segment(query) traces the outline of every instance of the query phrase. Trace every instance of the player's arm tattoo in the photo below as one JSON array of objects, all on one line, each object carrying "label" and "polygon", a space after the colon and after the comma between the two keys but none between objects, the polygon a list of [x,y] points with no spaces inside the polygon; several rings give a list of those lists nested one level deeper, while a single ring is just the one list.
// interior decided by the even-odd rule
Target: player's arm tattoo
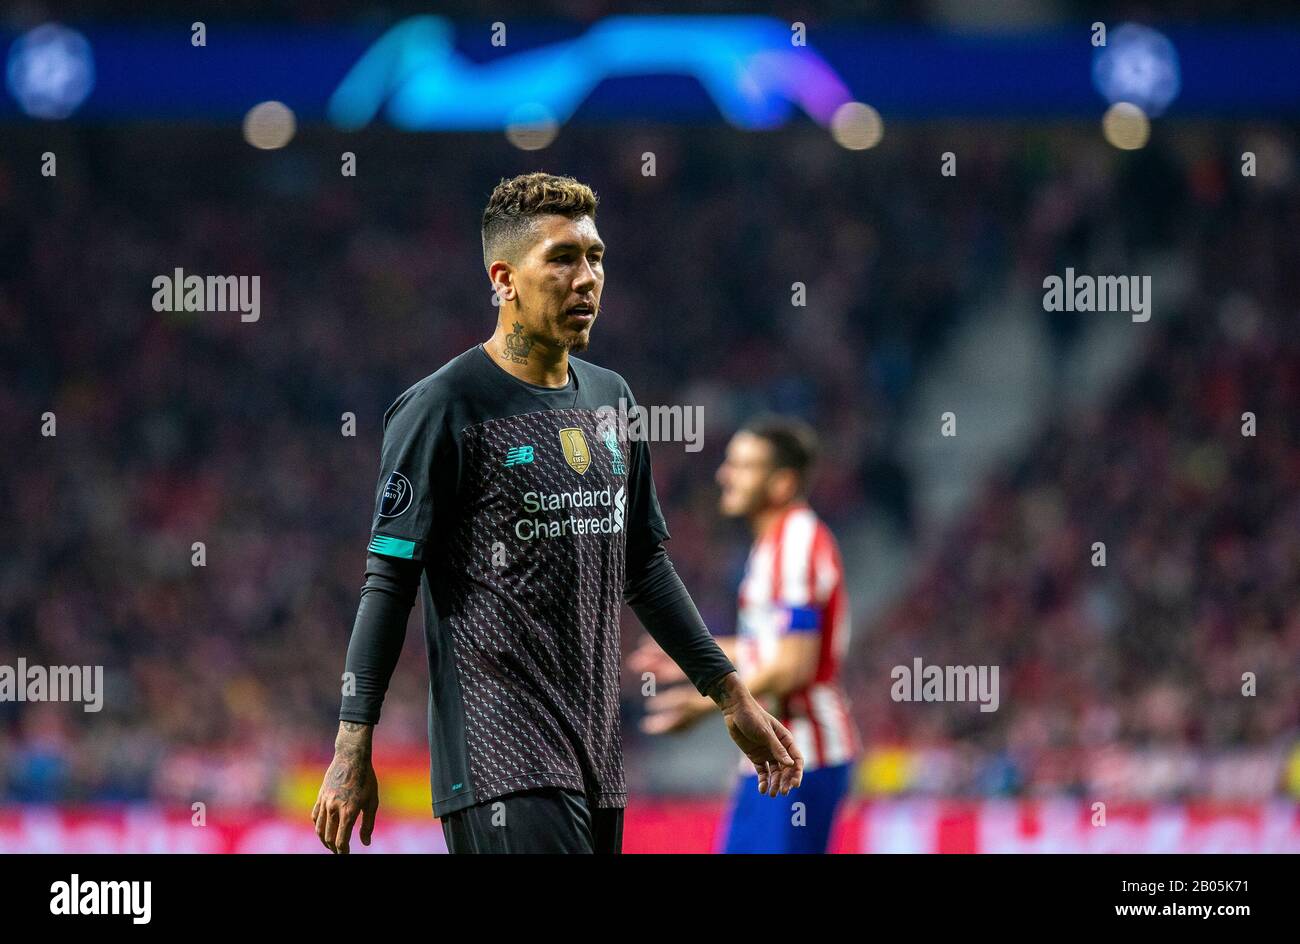
[{"label": "player's arm tattoo", "polygon": [[513,324],[513,333],[504,337],[504,348],[503,359],[507,359],[517,364],[527,364],[530,351],[534,343],[533,339],[523,335],[523,325],[515,320]]},{"label": "player's arm tattoo", "polygon": [[358,800],[370,769],[372,725],[341,720],[335,746],[336,755],[327,776],[329,785],[336,791],[337,798],[344,803]]},{"label": "player's arm tattoo", "polygon": [[711,686],[706,694],[713,700],[719,709],[724,710],[736,699],[735,687],[739,682],[739,675],[733,671],[721,677]]}]

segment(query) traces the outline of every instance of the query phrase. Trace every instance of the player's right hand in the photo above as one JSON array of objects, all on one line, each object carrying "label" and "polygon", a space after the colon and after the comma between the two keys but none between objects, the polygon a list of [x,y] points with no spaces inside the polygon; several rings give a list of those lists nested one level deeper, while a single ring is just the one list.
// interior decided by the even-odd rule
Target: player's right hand
[{"label": "player's right hand", "polygon": [[370,844],[379,802],[378,784],[369,753],[369,737],[367,733],[364,745],[346,740],[342,734],[336,744],[335,756],[326,773],[311,814],[318,836],[326,847],[336,854],[348,854],[352,830],[357,818],[361,818],[360,839],[365,846]]}]

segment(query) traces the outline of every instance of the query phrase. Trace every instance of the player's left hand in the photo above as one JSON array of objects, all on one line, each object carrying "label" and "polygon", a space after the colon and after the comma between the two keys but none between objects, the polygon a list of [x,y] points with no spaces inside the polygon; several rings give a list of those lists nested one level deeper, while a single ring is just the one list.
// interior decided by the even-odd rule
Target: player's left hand
[{"label": "player's left hand", "polygon": [[728,733],[754,766],[758,777],[758,790],[771,796],[784,795],[801,784],[804,765],[804,759],[788,729],[761,706],[734,674],[729,677],[729,687],[719,698]]}]

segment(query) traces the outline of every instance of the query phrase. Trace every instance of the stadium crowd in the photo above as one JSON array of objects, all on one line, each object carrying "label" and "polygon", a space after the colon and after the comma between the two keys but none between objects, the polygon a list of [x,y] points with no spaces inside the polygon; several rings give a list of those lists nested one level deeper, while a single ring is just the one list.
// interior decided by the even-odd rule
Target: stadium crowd
[{"label": "stadium crowd", "polygon": [[[1137,370],[1095,410],[1058,413],[1023,455],[1009,461],[958,523],[933,537],[908,589],[856,648],[855,710],[870,743],[908,746],[863,775],[864,786],[940,795],[1071,794],[1089,798],[1245,800],[1300,793],[1300,425],[1300,345],[1291,329],[1300,282],[1287,243],[1298,212],[1293,151],[1271,149],[1268,180],[1242,179],[1231,159],[1215,156],[1207,139],[1189,133],[1159,171],[1115,180],[1098,194],[1098,205],[1121,222],[1129,249],[1160,252],[1191,279],[1180,310],[1150,327]],[[1002,701],[999,712],[984,715],[969,704],[894,702],[879,680],[920,654],[928,664],[1000,666]],[[1029,271],[1060,271],[1100,234],[1086,227],[1064,245],[1031,223],[1023,235],[1053,259],[1028,251],[1020,259]],[[1034,215],[1040,223],[1054,216],[1073,229],[1071,199],[1041,190]]]},{"label": "stadium crowd", "polygon": [[[1283,254],[1300,209],[1293,185],[1234,177],[1233,140],[1198,131],[1131,156],[1109,150],[1092,128],[1005,134],[904,128],[867,156],[845,153],[814,128],[751,136],[725,131],[572,129],[543,154],[507,154],[495,138],[305,133],[284,153],[258,154],[218,129],[67,131],[57,179],[35,178],[26,159],[0,161],[0,321],[11,341],[0,350],[1,526],[12,550],[0,560],[0,664],[105,665],[105,710],[0,702],[0,799],[26,801],[219,798],[231,803],[266,803],[290,758],[327,750],[337,715],[339,674],[362,579],[383,411],[402,390],[489,334],[495,313],[479,256],[478,214],[496,179],[536,167],[579,175],[597,188],[609,281],[589,357],[624,374],[642,403],[702,406],[704,451],[661,442],[653,450],[656,484],[673,537],[668,550],[710,625],[728,633],[748,536],[717,518],[712,475],[731,428],[762,408],[803,414],[823,432],[825,456],[812,500],[837,531],[879,514],[931,552],[882,621],[858,628],[846,669],[867,740],[917,751],[909,789],[985,794],[1087,789],[1140,748],[1201,763],[1223,751],[1279,751],[1296,741],[1300,647],[1300,461],[1293,407],[1300,401],[1297,344],[1284,328],[1298,287]],[[1198,274],[1197,302],[1143,336],[1151,346],[1131,384],[1095,415],[1063,418],[997,480],[955,531],[923,534],[895,444],[916,373],[943,345],[970,302],[1116,246],[1126,254],[1163,251]],[[889,700],[889,667],[923,653],[928,661],[1001,665],[1004,708],[991,715]],[[262,317],[247,324],[235,313],[157,313],[150,305],[152,279],[182,267],[186,272],[261,276]],[[423,742],[427,684],[418,632],[409,633],[376,743]],[[1125,786],[1134,795],[1173,796],[1205,784],[1159,769]],[[938,174],[938,153],[961,149],[961,184]],[[1069,348],[1079,323],[1051,315],[1061,352]],[[338,176],[338,152],[359,153],[357,178]],[[1107,543],[1107,567],[1091,567],[1092,542]],[[1243,671],[1258,674],[1256,697],[1240,696]],[[643,151],[657,152],[657,176],[641,176]],[[1258,415],[1257,436],[1240,435],[1244,410]],[[806,285],[807,307],[791,305],[794,282]],[[58,435],[39,434],[47,410]]]}]

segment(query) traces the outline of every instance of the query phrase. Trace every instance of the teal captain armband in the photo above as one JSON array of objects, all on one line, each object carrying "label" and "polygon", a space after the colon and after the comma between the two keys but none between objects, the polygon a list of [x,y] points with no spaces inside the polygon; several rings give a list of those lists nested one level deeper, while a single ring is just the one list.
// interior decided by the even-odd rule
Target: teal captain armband
[{"label": "teal captain armband", "polygon": [[410,540],[375,534],[372,539],[367,549],[371,552],[392,557],[411,559],[416,559],[416,543]]}]

